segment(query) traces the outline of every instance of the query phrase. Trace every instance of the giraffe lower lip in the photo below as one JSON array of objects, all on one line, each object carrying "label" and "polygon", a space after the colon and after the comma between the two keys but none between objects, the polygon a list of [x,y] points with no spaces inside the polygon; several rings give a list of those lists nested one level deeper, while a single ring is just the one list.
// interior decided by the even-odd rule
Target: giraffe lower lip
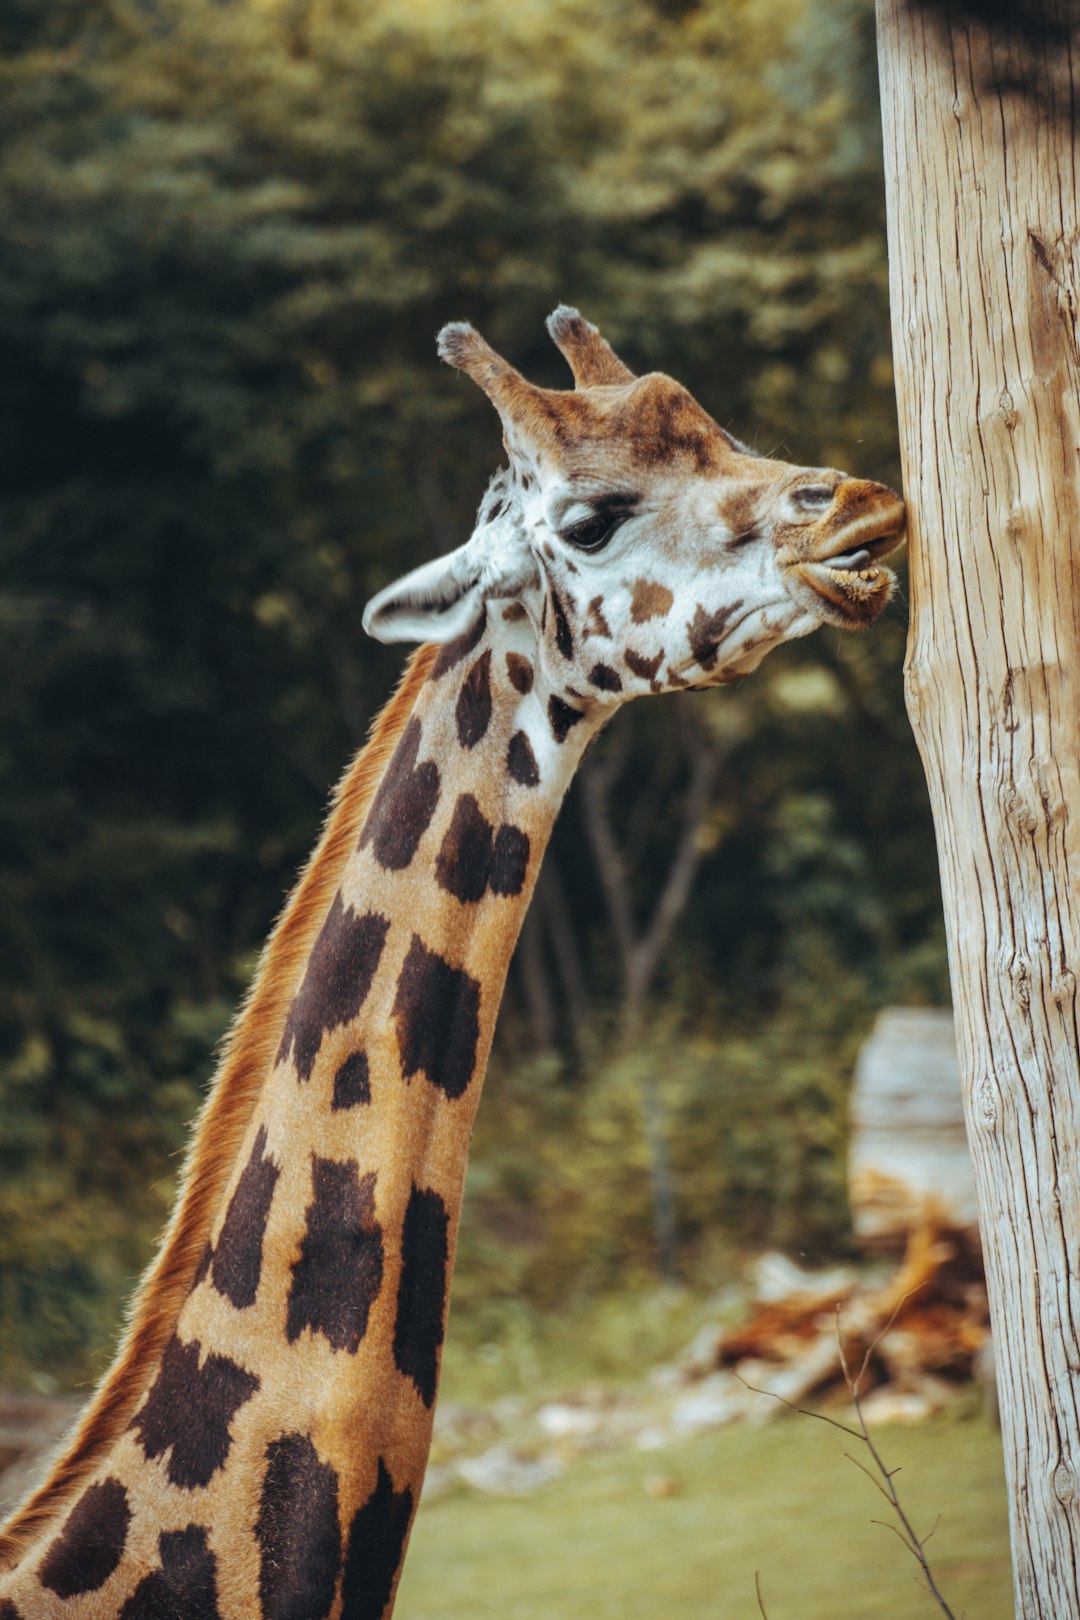
[{"label": "giraffe lower lip", "polygon": [[873,622],[884,608],[892,593],[896,578],[889,569],[879,565],[856,569],[846,566],[835,566],[832,559],[826,561],[795,565],[794,573],[812,589],[832,610],[826,615],[832,622],[847,628],[862,628]]}]

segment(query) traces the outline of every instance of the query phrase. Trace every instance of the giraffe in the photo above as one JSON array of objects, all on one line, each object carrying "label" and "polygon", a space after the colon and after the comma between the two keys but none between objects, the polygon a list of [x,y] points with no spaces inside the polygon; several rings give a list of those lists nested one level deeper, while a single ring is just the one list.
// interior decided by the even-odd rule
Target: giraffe
[{"label": "giraffe", "polygon": [[776,645],[822,625],[869,626],[889,599],[894,577],[878,560],[900,543],[903,502],[884,485],[759,456],[725,432],[679,384],[661,373],[635,377],[578,311],[560,305],[547,324],[574,377],[572,390],[534,387],[465,323],[442,329],[440,356],[474,378],[500,413],[508,461],[484,493],[473,535],[452,554],[415,569],[371,599],[363,627],[381,640],[422,643],[340,787],[321,838],[270,938],[195,1132],[173,1217],[136,1297],[118,1355],[49,1476],[0,1533],[0,1620],[379,1620],[389,1616],[426,1467],[469,1140],[505,975],[556,814],[584,749],[623,702],[648,694],[709,687],[743,677]]}]

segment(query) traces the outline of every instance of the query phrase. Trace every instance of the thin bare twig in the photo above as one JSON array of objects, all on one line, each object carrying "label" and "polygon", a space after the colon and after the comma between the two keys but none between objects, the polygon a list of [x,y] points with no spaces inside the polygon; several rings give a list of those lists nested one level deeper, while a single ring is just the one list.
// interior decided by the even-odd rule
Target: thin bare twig
[{"label": "thin bare twig", "polygon": [[755,1586],[758,1608],[763,1620],[768,1620],[768,1617],[764,1602],[761,1585],[760,1575],[760,1571],[755,1570]]},{"label": "thin bare twig", "polygon": [[886,1501],[890,1500],[888,1493],[867,1466],[846,1450],[842,1455],[863,1473],[873,1486]]},{"label": "thin bare twig", "polygon": [[836,1331],[846,1381],[863,1440],[884,1483],[884,1492],[903,1530],[903,1536],[897,1533],[919,1565],[928,1590],[948,1620],[957,1620],[937,1585],[925,1554],[925,1539],[919,1536],[900,1501],[894,1483],[897,1470],[888,1470],[870,1434],[862,1410],[860,1387],[874,1350],[889,1331],[903,1307],[916,1289],[904,1295],[898,1303],[885,1326],[868,1347],[856,1378],[851,1379],[843,1354],[840,1306],[836,1314]]},{"label": "thin bare twig", "polygon": [[901,1503],[893,1481],[901,1469],[888,1469],[870,1434],[862,1408],[861,1384],[868,1370],[873,1353],[891,1329],[904,1306],[918,1289],[913,1289],[901,1298],[887,1321],[865,1351],[857,1374],[852,1375],[841,1333],[841,1306],[836,1307],[836,1335],[839,1361],[857,1421],[857,1428],[822,1413],[798,1406],[775,1392],[756,1388],[736,1374],[747,1389],[776,1399],[793,1411],[829,1424],[865,1445],[873,1462],[873,1470],[847,1452],[843,1454],[863,1472],[888,1503],[900,1525],[876,1519],[871,1521],[892,1531],[918,1563],[928,1594],[932,1597],[947,1620],[956,1620],[956,1616],[937,1586],[925,1553],[925,1547],[940,1521],[940,1515],[925,1537],[919,1536]]},{"label": "thin bare twig", "polygon": [[772,1391],[763,1389],[748,1382],[735,1368],[734,1375],[748,1391],[776,1400],[793,1412],[825,1423],[856,1439],[862,1439],[861,1431],[823,1413],[797,1406],[784,1396]]}]

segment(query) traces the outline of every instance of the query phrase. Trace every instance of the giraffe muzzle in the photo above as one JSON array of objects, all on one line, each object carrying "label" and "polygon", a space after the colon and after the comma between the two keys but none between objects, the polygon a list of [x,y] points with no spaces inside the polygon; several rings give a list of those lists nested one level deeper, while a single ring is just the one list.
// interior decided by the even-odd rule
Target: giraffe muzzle
[{"label": "giraffe muzzle", "polygon": [[865,628],[877,618],[894,592],[896,581],[893,573],[881,562],[901,544],[905,529],[904,501],[884,485],[851,482],[840,487],[835,511],[819,533],[812,557],[793,565],[793,572],[817,594],[827,606],[826,619],[844,628]]}]

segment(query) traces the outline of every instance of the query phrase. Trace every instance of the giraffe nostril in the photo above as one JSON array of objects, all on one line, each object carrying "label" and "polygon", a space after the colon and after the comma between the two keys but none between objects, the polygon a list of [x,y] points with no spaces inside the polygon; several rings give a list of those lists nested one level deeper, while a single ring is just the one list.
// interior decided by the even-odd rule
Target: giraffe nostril
[{"label": "giraffe nostril", "polygon": [[801,506],[809,510],[823,510],[833,503],[835,496],[835,491],[832,486],[824,484],[810,484],[797,488],[794,492],[794,499]]}]

